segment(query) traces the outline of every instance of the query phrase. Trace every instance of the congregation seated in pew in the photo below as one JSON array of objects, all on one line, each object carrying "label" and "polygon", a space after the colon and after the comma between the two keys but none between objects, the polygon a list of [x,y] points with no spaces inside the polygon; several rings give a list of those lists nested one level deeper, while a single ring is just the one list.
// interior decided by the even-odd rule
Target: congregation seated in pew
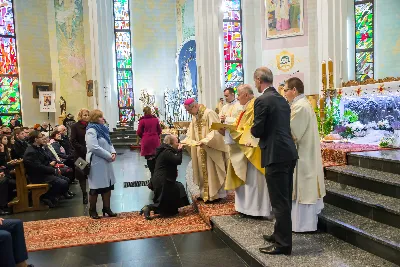
[{"label": "congregation seated in pew", "polygon": [[46,137],[38,131],[34,131],[29,134],[28,141],[29,145],[25,152],[23,159],[24,159],[24,165],[30,182],[38,184],[49,184],[50,187],[47,193],[41,197],[41,201],[50,207],[55,207],[58,202],[62,197],[67,198],[71,198],[71,196],[68,192],[68,187],[69,179],[61,175],[61,170],[57,166],[57,162],[51,159],[47,152],[44,150],[43,146],[46,145]]}]

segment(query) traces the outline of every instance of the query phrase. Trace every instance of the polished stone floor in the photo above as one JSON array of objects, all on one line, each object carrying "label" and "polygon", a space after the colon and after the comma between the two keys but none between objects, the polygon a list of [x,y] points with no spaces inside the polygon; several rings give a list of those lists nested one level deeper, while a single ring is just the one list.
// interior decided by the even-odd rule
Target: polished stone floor
[{"label": "polished stone floor", "polygon": [[[111,243],[89,246],[73,247],[69,248],[35,252],[29,254],[29,262],[39,267],[94,266],[111,266],[115,267],[126,266],[156,266],[186,266],[190,267],[203,266],[246,266],[242,259],[211,231],[206,232],[147,239]],[[151,203],[152,193],[145,187],[127,188],[123,187],[124,182],[143,181],[150,179],[150,173],[144,166],[146,162],[137,151],[119,150],[117,160],[114,165],[117,181],[113,192],[111,208],[115,212],[139,211],[145,204]],[[78,185],[72,185],[71,190],[79,194],[72,200],[64,200],[59,207],[47,211],[16,214],[8,217],[21,219],[25,221],[44,220],[87,215],[87,207],[82,204],[80,189]],[[185,184],[185,175],[186,167],[190,159],[185,155],[183,164],[179,168],[179,181]],[[98,210],[103,206],[99,197]]]}]

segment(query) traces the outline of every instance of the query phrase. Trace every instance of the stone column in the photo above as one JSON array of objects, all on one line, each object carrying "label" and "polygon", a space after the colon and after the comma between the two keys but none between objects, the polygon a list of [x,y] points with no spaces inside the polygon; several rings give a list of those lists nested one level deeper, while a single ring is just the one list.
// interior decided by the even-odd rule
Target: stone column
[{"label": "stone column", "polygon": [[91,70],[92,70],[91,76],[94,82],[94,89],[93,106],[103,111],[106,119],[110,125],[110,128],[115,126],[118,120],[118,95],[116,83],[116,73],[114,43],[114,36],[113,5],[113,1],[88,0],[89,10],[90,40],[92,66]]},{"label": "stone column", "polygon": [[223,52],[223,24],[222,26],[223,15],[221,7],[222,3],[222,0],[195,0],[195,17],[196,39],[196,48],[198,71],[198,95],[199,103],[205,104],[209,108],[214,109],[217,103],[218,99],[222,96],[224,79]]}]

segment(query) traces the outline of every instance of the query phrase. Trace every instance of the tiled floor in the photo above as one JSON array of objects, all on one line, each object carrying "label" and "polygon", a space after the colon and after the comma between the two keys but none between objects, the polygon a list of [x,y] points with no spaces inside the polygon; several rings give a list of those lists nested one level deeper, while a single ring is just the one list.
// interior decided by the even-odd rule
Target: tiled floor
[{"label": "tiled floor", "polygon": [[[29,262],[39,267],[94,266],[110,266],[114,267],[129,266],[141,267],[148,266],[186,266],[190,267],[203,266],[246,266],[239,256],[232,250],[212,232],[204,232],[190,234],[111,243],[89,246],[73,247],[69,248],[35,252],[29,254]],[[150,176],[149,172],[144,166],[146,162],[137,151],[121,150],[114,167],[117,179],[113,193],[111,207],[114,212],[138,211],[146,204],[151,203],[152,193],[147,187],[123,188],[123,182],[133,181],[148,180]],[[73,185],[70,189],[78,194],[73,200],[64,200],[59,207],[47,211],[16,214],[9,217],[19,218],[25,221],[41,220],[70,217],[87,215],[87,207],[82,204],[80,189],[78,185]],[[189,158],[186,156],[182,165],[179,170],[179,181],[185,184],[185,171]],[[98,211],[100,211],[102,204],[99,197],[98,206]]]}]

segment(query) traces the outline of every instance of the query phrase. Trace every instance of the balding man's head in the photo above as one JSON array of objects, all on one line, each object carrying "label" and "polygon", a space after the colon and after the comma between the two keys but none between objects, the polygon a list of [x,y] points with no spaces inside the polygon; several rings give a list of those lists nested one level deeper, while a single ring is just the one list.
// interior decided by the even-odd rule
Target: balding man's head
[{"label": "balding man's head", "polygon": [[67,128],[63,125],[61,125],[57,127],[57,130],[63,135],[67,135]]},{"label": "balding man's head", "polygon": [[177,149],[179,142],[178,144],[178,140],[177,136],[173,135],[166,135],[164,139],[164,144],[170,145],[171,146],[175,148],[176,149]]},{"label": "balding man's head", "polygon": [[240,104],[240,105],[244,105],[250,100],[254,97],[254,94],[252,89],[250,85],[248,84],[243,84],[238,87],[238,91],[237,98]]},{"label": "balding man's head", "polygon": [[254,77],[255,85],[259,92],[262,93],[263,90],[273,84],[273,74],[272,72],[269,68],[265,67],[259,67],[254,73]]}]

